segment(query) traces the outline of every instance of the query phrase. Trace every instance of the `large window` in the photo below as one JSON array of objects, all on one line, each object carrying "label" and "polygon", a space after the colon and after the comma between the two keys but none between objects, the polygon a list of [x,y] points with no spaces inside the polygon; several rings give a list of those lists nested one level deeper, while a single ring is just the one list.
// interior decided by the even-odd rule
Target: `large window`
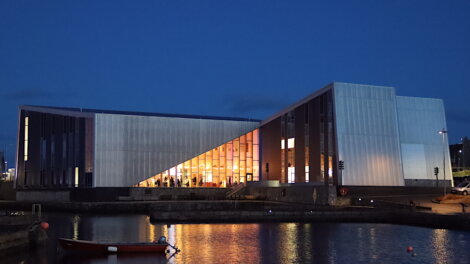
[{"label": "large window", "polygon": [[259,181],[259,130],[255,130],[215,148],[192,159],[179,164],[148,179],[139,183],[137,186],[142,187],[227,187],[248,181]]},{"label": "large window", "polygon": [[[285,132],[286,138],[282,138],[284,146],[281,147],[281,162],[284,167],[286,162],[282,162],[282,159],[286,158],[287,164],[287,183],[295,183],[295,113],[292,111],[285,115],[285,120],[286,130]],[[287,148],[285,147],[287,142]],[[285,174],[285,168],[284,171]]]},{"label": "large window", "polygon": [[28,147],[29,137],[28,139],[29,135],[29,117],[25,117],[24,120],[24,161],[27,161],[28,159],[28,151],[29,145]]}]

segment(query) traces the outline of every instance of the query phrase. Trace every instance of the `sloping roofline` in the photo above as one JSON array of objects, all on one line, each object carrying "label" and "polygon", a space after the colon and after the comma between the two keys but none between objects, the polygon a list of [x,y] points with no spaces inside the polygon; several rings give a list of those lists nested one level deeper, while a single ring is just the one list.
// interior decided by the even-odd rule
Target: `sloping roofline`
[{"label": "sloping roofline", "polygon": [[394,87],[384,86],[361,84],[342,82],[331,82],[322,88],[316,91],[300,100],[293,104],[292,104],[266,119],[261,122],[260,126],[262,126],[283,115],[293,110],[301,105],[306,103],[311,100],[317,97],[331,89],[334,89],[335,85],[340,84],[350,84],[363,86],[384,87],[389,88],[393,88],[394,90]]},{"label": "sloping roofline", "polygon": [[320,89],[307,96],[293,104],[292,104],[266,119],[262,121],[260,125],[264,125],[281,116],[284,114],[289,112],[301,105],[306,103],[314,98],[319,96],[320,95],[333,88],[334,84],[338,82],[332,82]]},{"label": "sloping roofline", "polygon": [[236,121],[261,122],[261,120],[246,118],[230,117],[208,116],[197,115],[177,114],[160,113],[140,112],[129,111],[111,110],[92,109],[84,108],[61,107],[51,106],[43,106],[23,105],[19,107],[21,110],[25,110],[43,112],[54,114],[75,116],[86,117],[92,117],[96,114],[108,114],[125,115],[146,116],[167,117],[178,118],[201,119],[219,120]]}]

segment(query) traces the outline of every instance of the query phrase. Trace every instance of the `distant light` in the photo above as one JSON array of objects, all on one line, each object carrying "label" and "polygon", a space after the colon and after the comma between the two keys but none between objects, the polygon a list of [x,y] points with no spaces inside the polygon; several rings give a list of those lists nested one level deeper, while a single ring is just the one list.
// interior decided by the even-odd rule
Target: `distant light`
[{"label": "distant light", "polygon": [[363,199],[360,198],[357,200],[361,201]]},{"label": "distant light", "polygon": [[373,203],[375,201],[372,200],[369,202]]},{"label": "distant light", "polygon": [[462,150],[459,150],[459,153],[462,153]]},{"label": "distant light", "polygon": [[438,133],[440,134],[444,134],[448,132],[449,131],[442,129],[444,130],[439,130]]}]

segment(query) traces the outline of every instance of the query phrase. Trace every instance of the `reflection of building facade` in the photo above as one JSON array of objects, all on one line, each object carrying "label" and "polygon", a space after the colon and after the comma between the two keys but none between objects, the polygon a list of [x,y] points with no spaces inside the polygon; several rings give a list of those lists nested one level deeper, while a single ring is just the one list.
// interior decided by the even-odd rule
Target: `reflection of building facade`
[{"label": "reflection of building facade", "polygon": [[[436,131],[446,127],[443,100],[395,96],[395,88],[341,83],[332,83],[262,122],[247,119],[140,113],[83,109],[24,106],[20,108],[19,121],[16,183],[18,187],[48,186],[53,187],[224,187],[248,181],[276,180],[282,183],[305,183],[317,185],[400,186],[406,185],[434,186],[433,167],[445,168],[449,180],[451,169],[446,137],[442,138]],[[339,169],[340,160],[345,168]]]}]

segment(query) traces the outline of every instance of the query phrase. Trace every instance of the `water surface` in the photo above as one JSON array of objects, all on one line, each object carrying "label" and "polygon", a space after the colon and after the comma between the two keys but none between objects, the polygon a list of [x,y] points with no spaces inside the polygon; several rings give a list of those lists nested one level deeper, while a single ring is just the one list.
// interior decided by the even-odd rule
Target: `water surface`
[{"label": "water surface", "polygon": [[[280,223],[226,224],[178,224],[170,226],[150,223],[146,215],[121,215],[51,214],[46,216],[50,225],[48,232],[49,239],[46,247],[3,258],[1,263],[126,263],[273,263],[440,263],[470,263],[470,232],[383,224],[343,223]],[[87,254],[64,254],[57,251],[57,237],[91,240],[124,241],[154,241],[163,235],[167,236],[169,242],[180,248],[181,252],[175,255],[136,254],[99,256],[87,256]],[[406,251],[407,246],[413,246],[416,257]]]}]

